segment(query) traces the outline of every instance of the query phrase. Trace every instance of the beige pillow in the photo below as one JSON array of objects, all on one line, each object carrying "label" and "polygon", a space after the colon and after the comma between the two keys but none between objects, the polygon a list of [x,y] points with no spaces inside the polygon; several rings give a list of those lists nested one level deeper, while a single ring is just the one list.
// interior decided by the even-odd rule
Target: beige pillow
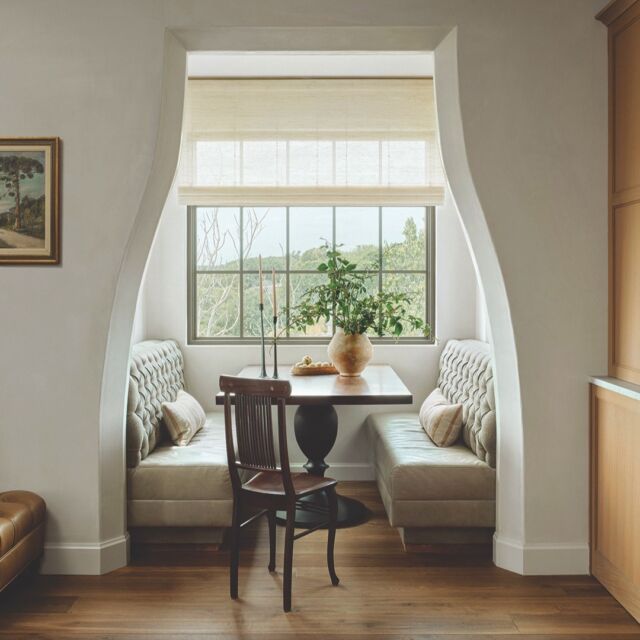
[{"label": "beige pillow", "polygon": [[438,387],[424,400],[419,413],[420,423],[431,440],[439,447],[447,447],[452,445],[458,440],[462,427],[462,404],[451,404],[442,393]]},{"label": "beige pillow", "polygon": [[179,446],[186,446],[198,431],[202,429],[206,421],[206,416],[204,410],[196,399],[185,391],[179,390],[175,401],[162,403],[162,411],[166,427],[173,442]]}]

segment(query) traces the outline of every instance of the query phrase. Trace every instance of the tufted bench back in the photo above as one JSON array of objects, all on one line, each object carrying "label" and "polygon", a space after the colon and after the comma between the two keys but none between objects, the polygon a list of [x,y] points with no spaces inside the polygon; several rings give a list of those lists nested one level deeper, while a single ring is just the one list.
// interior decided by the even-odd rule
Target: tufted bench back
[{"label": "tufted bench back", "polygon": [[178,391],[184,388],[183,357],[178,346],[173,340],[157,341],[146,341],[133,345],[130,363],[127,414],[126,418],[127,462],[128,467],[135,467],[155,449],[161,438],[162,403],[175,400]]},{"label": "tufted bench back", "polygon": [[492,363],[488,344],[475,340],[450,340],[445,346],[441,355],[438,385],[445,396],[451,403],[459,403],[463,405],[463,436],[465,444],[481,459],[495,469],[496,463],[496,419]]}]

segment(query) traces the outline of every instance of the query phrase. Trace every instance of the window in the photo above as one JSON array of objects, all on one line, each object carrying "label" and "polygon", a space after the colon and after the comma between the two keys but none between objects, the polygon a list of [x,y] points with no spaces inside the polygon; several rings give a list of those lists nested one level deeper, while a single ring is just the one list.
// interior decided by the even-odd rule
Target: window
[{"label": "window", "polygon": [[[260,333],[258,301],[258,255],[264,257],[266,328],[271,332],[271,269],[275,267],[279,308],[295,306],[304,291],[327,276],[315,270],[324,259],[324,242],[338,248],[365,273],[372,292],[398,288],[413,295],[413,312],[434,327],[434,211],[444,200],[445,182],[438,141],[432,78],[322,78],[240,79],[200,78],[187,81],[178,184],[178,202],[187,206],[189,235],[189,339],[190,343],[258,342]],[[322,322],[303,333],[290,332],[282,341],[327,341],[335,328]],[[401,341],[428,342],[423,336],[404,334]],[[395,340],[384,336],[375,340]]]},{"label": "window", "polygon": [[[288,206],[254,207],[190,206],[188,210],[189,244],[189,343],[258,343],[260,333],[258,267],[258,255],[263,257],[266,332],[272,330],[271,269],[275,269],[279,309],[296,304],[305,290],[325,277],[315,269],[323,261],[325,241],[338,248],[367,275],[372,292],[390,287],[411,293],[414,301],[412,311],[434,327],[434,207],[402,206]],[[320,322],[303,333],[287,332],[282,338],[282,342],[322,342],[330,339],[334,327]],[[401,342],[430,342],[420,335],[408,333],[401,338]],[[396,341],[391,337],[375,337],[375,341]],[[281,327],[287,323],[281,318]]]}]

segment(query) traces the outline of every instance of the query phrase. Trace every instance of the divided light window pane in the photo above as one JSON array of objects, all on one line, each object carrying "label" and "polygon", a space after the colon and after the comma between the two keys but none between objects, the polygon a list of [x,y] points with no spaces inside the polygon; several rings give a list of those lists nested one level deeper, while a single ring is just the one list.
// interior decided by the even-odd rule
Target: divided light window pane
[{"label": "divided light window pane", "polygon": [[[192,279],[189,312],[190,340],[195,341],[256,342],[260,334],[258,266],[258,256],[262,255],[264,275],[265,329],[272,332],[271,269],[275,268],[280,316],[288,305],[296,305],[308,288],[326,281],[327,275],[317,272],[317,267],[325,258],[325,243],[338,248],[366,275],[367,286],[371,294],[386,289],[405,292],[411,296],[411,313],[431,323],[430,310],[433,306],[433,274],[427,266],[432,263],[429,254],[433,239],[429,237],[434,209],[425,207],[319,207],[189,207],[191,241],[189,272]],[[304,332],[285,332],[282,340],[327,340],[336,328],[322,319]],[[421,338],[418,334],[406,333],[406,338]]]},{"label": "divided light window pane", "polygon": [[426,230],[424,209],[417,207],[384,207],[382,211],[382,232],[383,240],[382,265],[384,270],[426,270],[426,253],[423,249],[426,241]]},{"label": "divided light window pane", "polygon": [[294,140],[289,143],[287,160],[289,169],[288,184],[294,186],[328,186],[334,184],[334,172],[333,167],[334,147],[332,142],[322,141],[314,141]]},{"label": "divided light window pane", "polygon": [[258,258],[261,254],[263,260],[263,269],[271,271],[272,267],[284,271],[286,264],[286,207],[244,207],[243,212],[243,246],[244,262],[243,267],[244,271],[258,271]]},{"label": "divided light window pane", "polygon": [[377,269],[377,263],[379,259],[379,207],[336,207],[336,243],[347,258],[351,261],[357,263],[360,269]]},{"label": "divided light window pane", "polygon": [[232,186],[239,183],[240,166],[239,143],[232,141],[198,141],[195,146],[195,168],[196,186]]},{"label": "divided light window pane", "polygon": [[198,302],[197,313],[197,330],[199,336],[206,336],[210,338],[236,338],[240,336],[240,303],[239,276],[225,273],[200,273],[196,275],[197,298]]},{"label": "divided light window pane", "polygon": [[437,149],[424,141],[406,140],[351,140],[319,141],[318,140],[288,140],[198,141],[195,145],[193,187],[280,187],[293,186],[388,187],[425,185],[425,175],[437,174],[437,166],[430,171],[430,158],[437,158]]},{"label": "divided light window pane", "polygon": [[381,183],[391,185],[419,185],[423,183],[426,172],[426,149],[424,143],[412,141],[390,141],[382,143],[381,156]]},{"label": "divided light window pane", "polygon": [[213,207],[209,208],[199,207],[197,211],[196,252],[196,261],[198,269],[209,270],[238,270],[240,253],[240,208],[231,208]]},{"label": "divided light window pane", "polygon": [[297,270],[315,270],[322,260],[324,256],[323,246],[325,242],[333,244],[333,207],[289,207],[289,241],[290,269]]}]

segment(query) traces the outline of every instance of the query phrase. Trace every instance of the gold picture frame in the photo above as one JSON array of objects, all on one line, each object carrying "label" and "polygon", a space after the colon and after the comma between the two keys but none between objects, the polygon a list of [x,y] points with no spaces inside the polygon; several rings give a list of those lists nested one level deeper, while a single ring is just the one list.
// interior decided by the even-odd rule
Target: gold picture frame
[{"label": "gold picture frame", "polygon": [[60,263],[61,243],[61,212],[60,208],[61,162],[61,140],[57,137],[36,138],[0,138],[0,265],[56,265]]}]

